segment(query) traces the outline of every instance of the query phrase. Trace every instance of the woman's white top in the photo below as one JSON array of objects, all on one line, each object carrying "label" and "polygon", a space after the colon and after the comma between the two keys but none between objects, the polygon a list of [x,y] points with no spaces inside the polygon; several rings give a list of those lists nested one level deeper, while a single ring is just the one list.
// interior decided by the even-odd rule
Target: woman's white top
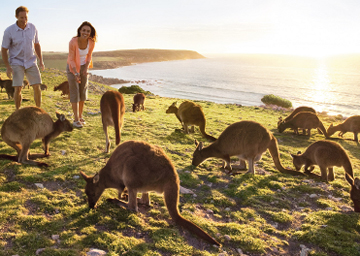
[{"label": "woman's white top", "polygon": [[80,61],[80,65],[84,65],[86,62],[86,56],[88,53],[89,49],[89,45],[88,43],[86,49],[81,49],[79,48]]}]

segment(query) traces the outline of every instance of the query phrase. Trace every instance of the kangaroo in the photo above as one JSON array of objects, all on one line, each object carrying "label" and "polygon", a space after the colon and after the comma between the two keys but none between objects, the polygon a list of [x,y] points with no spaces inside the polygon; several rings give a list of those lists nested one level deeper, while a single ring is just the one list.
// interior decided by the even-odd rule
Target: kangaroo
[{"label": "kangaroo", "polygon": [[302,155],[299,151],[297,155],[291,154],[295,168],[298,172],[304,164],[305,173],[310,173],[314,170],[314,165],[318,165],[320,167],[321,175],[321,179],[327,181],[331,181],[335,180],[335,177],[333,169],[334,166],[343,167],[346,173],[353,177],[353,171],[351,163],[349,158],[343,147],[341,147],[338,143],[330,141],[318,141],[311,144]]},{"label": "kangaroo", "polygon": [[142,93],[138,93],[134,96],[133,101],[134,101],[133,108],[133,112],[139,111],[141,110],[145,110],[145,109],[144,105],[146,96]]},{"label": "kangaroo", "polygon": [[41,91],[42,90],[47,90],[48,86],[45,84],[40,84]]},{"label": "kangaroo", "polygon": [[25,90],[26,86],[28,90],[30,86],[28,81],[27,80],[23,80],[23,87]]},{"label": "kangaroo", "polygon": [[12,85],[12,80],[6,79],[8,80],[2,80],[0,77],[0,83],[1,91],[2,93],[2,88],[5,88],[6,92],[8,95],[8,99],[9,99],[13,98],[14,94],[14,87]]},{"label": "kangaroo", "polygon": [[70,95],[69,90],[69,85],[68,81],[64,81],[63,83],[59,84],[59,85],[54,87],[54,91],[62,91],[61,95],[59,96],[67,95],[69,96]]},{"label": "kangaroo", "polygon": [[105,152],[107,153],[109,152],[111,143],[109,139],[108,132],[107,128],[109,125],[114,126],[115,130],[116,138],[116,145],[120,144],[121,136],[121,129],[123,124],[125,109],[124,99],[121,93],[113,90],[108,90],[110,91],[105,92],[102,97],[100,101],[100,108],[102,116],[103,129],[106,137],[106,145]]},{"label": "kangaroo", "polygon": [[206,119],[203,111],[201,106],[193,102],[188,101],[184,101],[186,102],[181,103],[178,109],[176,106],[176,102],[173,103],[166,111],[167,115],[169,113],[174,113],[180,122],[183,126],[185,133],[188,133],[188,126],[192,125],[191,131],[194,132],[194,125],[200,126],[199,127],[199,128],[203,136],[204,137],[210,141],[214,141],[217,139],[212,136],[206,133],[205,129],[206,127]]},{"label": "kangaroo", "polygon": [[284,121],[286,122],[287,121],[293,118],[297,113],[302,112],[311,112],[316,114],[316,113],[315,109],[314,109],[310,107],[303,106],[299,107],[293,110],[292,113],[283,120],[282,117],[279,117],[278,125]]},{"label": "kangaroo", "polygon": [[[24,107],[11,114],[5,121],[1,129],[1,134],[3,141],[16,150],[18,154],[17,162],[22,163],[41,166],[48,166],[47,164],[30,160],[28,159],[30,145],[35,139],[42,138],[45,156],[50,156],[49,149],[49,145],[50,141],[60,135],[64,131],[72,131],[73,129],[71,123],[67,120],[63,114],[55,113],[58,119],[55,123],[50,116],[43,109],[36,107]],[[14,160],[14,157],[6,155],[0,155],[0,158],[2,158]]]},{"label": "kangaroo", "polygon": [[360,212],[360,179],[358,178],[353,179],[353,177],[346,173],[345,178],[346,176],[346,179],[351,186],[350,193],[350,197],[354,204],[354,211],[356,212]]},{"label": "kangaroo", "polygon": [[285,168],[281,165],[277,140],[269,130],[257,122],[251,121],[240,121],[229,126],[224,130],[216,141],[204,148],[202,142],[198,143],[195,139],[195,144],[197,147],[193,155],[192,165],[197,166],[207,159],[212,157],[224,159],[224,163],[223,167],[233,174],[230,159],[231,156],[238,156],[240,163],[240,168],[245,169],[246,165],[245,161],[248,161],[249,169],[247,173],[254,174],[255,172],[255,162],[260,160],[264,152],[265,152],[268,148],[272,157],[276,167],[280,172],[299,175],[299,173]]},{"label": "kangaroo", "polygon": [[285,129],[290,128],[294,130],[295,134],[299,135],[298,128],[300,128],[304,130],[304,134],[306,134],[306,130],[307,130],[307,134],[310,138],[311,133],[311,129],[316,128],[318,128],[325,137],[328,138],[328,136],[326,130],[324,126],[316,114],[312,112],[299,112],[292,117],[294,118],[289,119],[289,120],[278,123],[278,129],[281,134]]},{"label": "kangaroo", "polygon": [[330,136],[334,134],[335,132],[340,131],[338,135],[338,136],[343,137],[344,134],[348,132],[352,132],[354,135],[354,141],[359,142],[358,138],[358,134],[360,131],[360,115],[356,115],[354,116],[348,117],[344,122],[335,126],[334,127],[332,123],[327,130],[328,136]]},{"label": "kangaroo", "polygon": [[104,168],[98,173],[91,177],[81,172],[80,173],[86,182],[85,192],[88,198],[88,204],[90,208],[94,208],[98,200],[106,188],[113,188],[118,190],[120,197],[125,187],[128,189],[128,203],[115,199],[107,200],[115,203],[137,212],[138,208],[137,193],[142,193],[142,197],[138,202],[149,206],[150,202],[149,192],[154,191],[158,193],[163,193],[166,206],[172,219],[177,224],[187,229],[192,233],[212,244],[221,245],[198,226],[182,217],[178,210],[180,182],[179,178],[174,166],[169,158],[159,146],[149,144],[143,141],[126,141],[117,147],[111,156]]}]

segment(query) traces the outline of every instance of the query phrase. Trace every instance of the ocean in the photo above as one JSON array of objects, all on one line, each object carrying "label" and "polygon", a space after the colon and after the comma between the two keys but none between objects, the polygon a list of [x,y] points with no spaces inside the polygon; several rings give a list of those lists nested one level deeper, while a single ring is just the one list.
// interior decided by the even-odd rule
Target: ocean
[{"label": "ocean", "polygon": [[137,84],[142,88],[159,96],[195,100],[202,100],[225,104],[230,103],[240,104],[244,106],[259,106],[264,104],[260,101],[264,95],[271,94],[290,100],[294,108],[300,106],[310,106],[321,112],[326,112],[331,115],[341,114],[345,117],[353,115],[360,115],[360,55],[350,55],[319,59],[295,56],[273,55],[213,55],[204,59],[171,61],[146,63],[107,70],[91,70],[91,73],[105,77],[117,78],[132,81],[128,84],[112,85],[117,88]]}]

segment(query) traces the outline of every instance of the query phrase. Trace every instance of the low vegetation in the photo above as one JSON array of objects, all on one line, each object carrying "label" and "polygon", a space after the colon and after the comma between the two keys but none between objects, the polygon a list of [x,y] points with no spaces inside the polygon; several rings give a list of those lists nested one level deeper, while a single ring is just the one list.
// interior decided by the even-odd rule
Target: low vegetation
[{"label": "low vegetation", "polygon": [[[89,210],[84,191],[85,182],[79,176],[80,170],[91,176],[104,166],[114,149],[114,130],[110,127],[109,132],[113,143],[110,153],[104,153],[105,139],[101,124],[100,99],[103,92],[112,88],[92,82],[88,100],[85,104],[85,127],[62,134],[50,143],[51,157],[40,159],[51,167],[41,168],[0,159],[0,256],[17,255],[36,255],[37,249],[44,248],[40,255],[71,256],[86,255],[90,248],[97,248],[106,251],[108,255],[220,255],[238,255],[242,252],[252,256],[265,255],[299,255],[301,250],[309,250],[310,255],[360,256],[360,214],[353,212],[353,206],[349,196],[349,184],[345,181],[343,169],[335,168],[336,180],[328,183],[307,177],[295,177],[283,174],[276,170],[269,152],[264,153],[262,160],[257,161],[255,175],[241,174],[230,176],[221,169],[222,161],[215,159],[208,160],[195,169],[191,165],[195,139],[209,145],[197,129],[193,134],[184,134],[176,117],[165,113],[166,109],[177,99],[154,96],[147,96],[145,111],[133,113],[131,107],[134,94],[124,94],[126,109],[121,141],[142,140],[161,146],[174,163],[183,187],[191,190],[195,194],[181,194],[179,208],[183,216],[197,224],[222,244],[221,248],[214,247],[176,226],[170,218],[161,195],[152,194],[152,208],[139,207],[140,213],[135,213],[110,203],[105,199],[118,196],[115,190],[107,190],[99,200],[97,209]],[[294,135],[290,130],[280,134],[276,129],[279,116],[286,117],[290,112],[257,107],[242,107],[237,105],[195,101],[203,107],[207,122],[207,132],[217,138],[229,124],[243,120],[255,120],[272,131],[278,140],[283,165],[293,167],[290,153],[303,152],[310,143],[324,139],[323,135],[314,133],[310,137]],[[70,101],[51,89],[66,79],[66,73],[48,68],[43,74],[43,81],[50,88],[43,92],[43,107],[55,120],[55,112],[59,111],[72,120]],[[359,177],[360,157],[359,147],[352,139],[354,134],[346,134],[343,139],[336,139],[346,150],[353,164],[355,177]],[[0,127],[15,108],[14,103],[4,92],[0,94]],[[343,121],[342,116],[319,115],[325,126]],[[34,105],[32,89],[23,89],[23,98],[28,99],[21,106]],[[42,153],[41,140],[36,140],[29,149],[32,154]],[[14,150],[0,140],[0,154],[15,154]],[[314,173],[320,174],[319,168],[315,168]],[[5,78],[4,70],[0,75]]]},{"label": "low vegetation", "polygon": [[153,94],[149,91],[146,91],[141,88],[140,86],[136,85],[133,85],[129,86],[123,86],[117,90],[119,91],[119,92],[123,94],[133,94],[142,93],[146,95],[148,95]]},{"label": "low vegetation", "polygon": [[292,105],[291,101],[282,98],[278,96],[276,96],[272,94],[268,95],[265,95],[261,100],[264,104],[269,105],[274,105],[279,106],[285,108],[291,108],[292,106]]}]

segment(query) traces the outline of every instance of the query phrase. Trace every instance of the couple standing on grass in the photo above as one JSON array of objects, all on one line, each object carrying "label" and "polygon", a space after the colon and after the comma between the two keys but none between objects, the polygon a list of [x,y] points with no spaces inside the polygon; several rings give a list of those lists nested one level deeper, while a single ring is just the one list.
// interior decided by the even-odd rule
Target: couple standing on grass
[{"label": "couple standing on grass", "polygon": [[[3,38],[1,51],[3,60],[6,67],[6,73],[9,78],[13,78],[12,86],[14,87],[14,99],[16,110],[20,108],[22,99],[21,92],[25,74],[34,91],[34,99],[37,107],[41,107],[41,91],[40,84],[42,83],[39,68],[44,71],[45,67],[42,56],[41,48],[38,37],[38,32],[36,28],[32,23],[28,23],[28,14],[29,10],[24,6],[20,6],[15,10],[16,23],[10,26],[5,30]],[[70,40],[69,47],[69,52],[67,62],[67,76],[69,84],[70,100],[74,114],[74,118],[73,127],[82,128],[86,121],[83,118],[83,109],[85,100],[87,100],[88,82],[88,68],[92,68],[92,54],[95,44],[97,36],[96,30],[89,22],[84,21],[77,30],[77,35]],[[39,67],[37,64],[37,57],[39,60]]]}]

